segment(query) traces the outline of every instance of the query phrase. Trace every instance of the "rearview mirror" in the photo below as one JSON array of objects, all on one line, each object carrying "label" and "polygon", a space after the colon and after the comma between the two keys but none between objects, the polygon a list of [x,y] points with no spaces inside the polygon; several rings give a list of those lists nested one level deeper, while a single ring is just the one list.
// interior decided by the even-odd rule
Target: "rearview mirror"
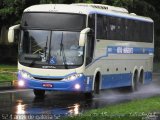
[{"label": "rearview mirror", "polygon": [[79,42],[79,46],[84,46],[85,42],[87,39],[87,34],[90,30],[90,28],[87,28],[83,29],[80,33]]},{"label": "rearview mirror", "polygon": [[8,33],[8,41],[9,43],[13,43],[14,42],[15,34],[15,30],[21,29],[20,28],[20,24],[16,25],[15,25],[9,28]]}]

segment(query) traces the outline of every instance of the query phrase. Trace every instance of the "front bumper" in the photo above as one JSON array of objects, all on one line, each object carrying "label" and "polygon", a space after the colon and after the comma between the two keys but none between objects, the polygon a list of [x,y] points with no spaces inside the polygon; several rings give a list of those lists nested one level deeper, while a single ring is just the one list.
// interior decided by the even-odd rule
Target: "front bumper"
[{"label": "front bumper", "polygon": [[[21,74],[19,72],[18,75],[18,82],[23,81],[25,85],[21,86],[18,87],[33,89],[47,90],[62,91],[79,92],[91,92],[92,90],[92,80],[87,78],[85,75],[84,77],[84,75],[74,80],[70,81],[57,80],[57,81],[48,80],[44,80],[34,79],[36,78],[29,79],[23,78]],[[47,87],[45,86],[44,88],[44,84],[48,84],[52,86],[53,87]],[[78,85],[81,87],[77,89],[76,86]]]}]

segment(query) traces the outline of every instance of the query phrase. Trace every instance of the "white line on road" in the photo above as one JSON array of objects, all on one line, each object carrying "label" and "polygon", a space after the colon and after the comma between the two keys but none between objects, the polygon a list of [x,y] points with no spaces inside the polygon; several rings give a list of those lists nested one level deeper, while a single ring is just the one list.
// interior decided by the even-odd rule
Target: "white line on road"
[{"label": "white line on road", "polygon": [[11,93],[20,92],[31,91],[31,89],[16,89],[12,90],[8,90],[0,91],[0,94]]}]

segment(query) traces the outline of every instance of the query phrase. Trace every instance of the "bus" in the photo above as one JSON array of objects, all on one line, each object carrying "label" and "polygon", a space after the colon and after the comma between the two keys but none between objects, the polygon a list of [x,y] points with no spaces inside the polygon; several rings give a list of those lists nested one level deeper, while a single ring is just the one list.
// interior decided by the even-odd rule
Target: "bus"
[{"label": "bus", "polygon": [[59,91],[78,92],[83,93],[87,96],[99,94],[101,90],[122,87],[127,87],[134,91],[138,89],[142,84],[146,84],[152,81],[153,60],[154,52],[154,21],[150,18],[136,15],[135,13],[130,13],[124,8],[98,4],[84,4],[52,4],[36,5],[29,7],[24,10],[20,24],[10,27],[8,33],[8,38],[9,42],[13,42],[16,36],[19,40],[18,65],[18,83],[19,87],[32,89],[36,97],[42,97],[45,95],[45,91]]}]

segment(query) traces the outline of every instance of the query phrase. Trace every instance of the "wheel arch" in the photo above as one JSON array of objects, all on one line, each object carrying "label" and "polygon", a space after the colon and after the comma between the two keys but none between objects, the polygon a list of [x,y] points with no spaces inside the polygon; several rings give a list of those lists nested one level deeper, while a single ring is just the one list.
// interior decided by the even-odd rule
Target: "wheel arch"
[{"label": "wheel arch", "polygon": [[101,71],[100,68],[97,68],[94,73],[93,82],[92,87],[92,91],[94,91],[94,87],[96,80],[97,77],[99,77],[99,82],[98,80],[99,84],[99,91],[101,89],[102,77]]}]

